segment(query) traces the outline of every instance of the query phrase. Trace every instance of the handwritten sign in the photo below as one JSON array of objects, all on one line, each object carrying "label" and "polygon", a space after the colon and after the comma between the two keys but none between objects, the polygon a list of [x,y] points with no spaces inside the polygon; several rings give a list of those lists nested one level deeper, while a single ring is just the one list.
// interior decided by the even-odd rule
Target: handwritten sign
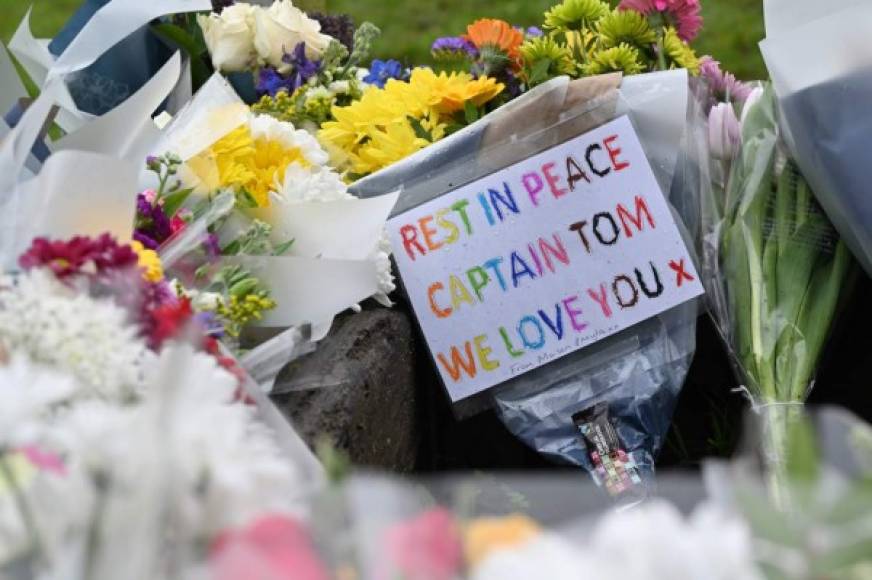
[{"label": "handwritten sign", "polygon": [[452,400],[459,401],[589,345],[701,295],[704,291],[674,220],[628,117],[622,117],[582,136],[467,185],[398,216],[388,223],[397,264],[424,334]]}]

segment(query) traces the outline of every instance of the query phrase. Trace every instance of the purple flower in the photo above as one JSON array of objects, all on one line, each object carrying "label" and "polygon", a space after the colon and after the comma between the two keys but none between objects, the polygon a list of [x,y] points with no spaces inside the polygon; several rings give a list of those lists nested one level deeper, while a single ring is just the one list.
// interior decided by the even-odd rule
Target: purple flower
[{"label": "purple flower", "polygon": [[343,14],[330,15],[319,12],[308,13],[308,17],[319,22],[321,26],[321,32],[336,39],[342,44],[351,52],[353,51],[353,40],[355,29],[354,23],[350,16]]},{"label": "purple flower", "polygon": [[219,257],[221,254],[221,249],[218,237],[216,234],[209,233],[205,238],[202,245],[208,257],[213,259]]},{"label": "purple flower", "polygon": [[464,58],[476,58],[478,55],[478,51],[472,43],[461,37],[444,37],[436,39],[431,47],[431,52],[434,58],[438,60],[454,60]]},{"label": "purple flower", "polygon": [[152,203],[144,192],[137,195],[136,214],[134,237],[150,249],[154,249],[168,239],[173,233],[170,219],[165,213],[161,203]]},{"label": "purple flower", "polygon": [[202,330],[205,335],[221,339],[224,333],[224,327],[223,325],[214,312],[205,311],[195,314],[194,318]]},{"label": "purple flower", "polygon": [[279,92],[284,90],[292,93],[289,80],[278,73],[276,69],[272,67],[265,67],[260,69],[258,76],[258,81],[255,87],[259,95],[268,95],[274,98]]},{"label": "purple flower", "polygon": [[392,59],[385,61],[376,59],[372,61],[369,74],[362,81],[366,83],[383,89],[388,79],[402,79],[406,77],[406,72],[400,62]]},{"label": "purple flower", "polygon": [[712,94],[716,102],[722,102],[743,103],[749,96],[754,88],[749,84],[740,81],[732,74],[721,69],[719,62],[715,60],[710,56],[705,56],[701,58],[700,69],[700,73],[703,79],[707,81]]},{"label": "purple flower", "polygon": [[540,28],[533,26],[526,28],[525,34],[529,38],[535,38],[543,36],[543,32]]},{"label": "purple flower", "polygon": [[296,45],[293,53],[284,55],[283,62],[293,66],[292,76],[290,78],[290,87],[292,92],[303,85],[311,78],[317,75],[320,70],[321,65],[320,61],[310,61],[306,55],[306,44],[302,42]]},{"label": "purple flower", "polygon": [[159,246],[158,242],[154,240],[146,234],[145,234],[138,230],[135,230],[133,234],[133,239],[139,242],[147,249],[153,250],[157,250]]}]

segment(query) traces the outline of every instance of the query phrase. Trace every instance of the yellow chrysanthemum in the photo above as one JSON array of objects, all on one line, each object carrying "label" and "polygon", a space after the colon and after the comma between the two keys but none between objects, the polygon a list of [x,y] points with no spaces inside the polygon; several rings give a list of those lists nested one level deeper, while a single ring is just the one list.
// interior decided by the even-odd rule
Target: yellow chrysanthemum
[{"label": "yellow chrysanthemum", "polygon": [[418,117],[424,114],[430,109],[436,110],[441,114],[450,115],[463,109],[468,101],[479,107],[503,92],[504,85],[489,77],[474,79],[470,74],[462,72],[442,73],[437,74],[429,68],[416,68],[412,73],[408,82],[391,80],[387,84],[385,90],[389,95],[394,95],[409,106],[408,114]]},{"label": "yellow chrysanthemum", "polygon": [[143,278],[150,282],[158,282],[162,280],[164,275],[161,261],[157,253],[153,250],[145,248],[143,244],[135,240],[130,243],[132,248],[138,256],[138,265],[143,271]]},{"label": "yellow chrysanthemum", "polygon": [[360,174],[368,174],[392,164],[428,146],[431,142],[418,136],[408,121],[404,120],[398,120],[385,126],[383,130],[371,132],[369,140],[361,148],[357,157],[354,172]]},{"label": "yellow chrysanthemum", "polygon": [[490,101],[504,90],[504,85],[491,78],[476,79],[466,73],[436,73],[429,69],[419,68],[413,71],[409,81],[389,80],[384,89],[370,87],[359,100],[343,107],[333,107],[332,114],[335,120],[324,123],[318,135],[320,141],[331,153],[335,165],[358,176],[372,173],[397,161],[444,137],[452,116],[470,103],[478,107]]},{"label": "yellow chrysanthemum", "polygon": [[209,148],[187,162],[188,168],[194,172],[210,191],[228,188],[240,193],[244,192],[251,196],[258,207],[269,207],[269,192],[275,189],[277,184],[282,182],[287,167],[293,163],[298,163],[304,167],[311,166],[301,149],[289,146],[279,140],[253,136],[249,125],[243,125],[232,131],[217,141]]},{"label": "yellow chrysanthemum", "polygon": [[687,69],[691,75],[695,76],[700,73],[700,60],[692,48],[684,41],[679,36],[676,30],[670,27],[666,30],[663,40],[663,49],[665,55],[674,67]]},{"label": "yellow chrysanthemum", "polygon": [[499,518],[484,518],[475,520],[466,528],[464,536],[464,549],[467,561],[472,568],[478,565],[488,556],[495,551],[514,548],[522,545],[533,539],[541,533],[540,527],[531,519],[522,515],[514,515],[509,517]]},{"label": "yellow chrysanthemum", "polygon": [[624,44],[615,47],[594,52],[589,61],[582,68],[585,75],[591,76],[616,72],[621,72],[627,75],[633,75],[641,73],[644,69],[640,59],[640,54],[637,48]]}]

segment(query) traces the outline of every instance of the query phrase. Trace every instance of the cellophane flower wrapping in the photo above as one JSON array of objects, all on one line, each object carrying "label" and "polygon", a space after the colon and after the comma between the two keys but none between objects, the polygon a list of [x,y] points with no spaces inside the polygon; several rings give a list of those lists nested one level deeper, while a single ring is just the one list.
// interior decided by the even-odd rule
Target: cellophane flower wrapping
[{"label": "cellophane flower wrapping", "polygon": [[872,6],[859,0],[836,0],[832,2],[765,0],[767,38],[760,44],[782,112],[781,124],[783,135],[793,157],[839,234],[868,274],[872,272],[872,204],[869,200],[868,184],[872,178],[872,169],[864,153],[869,148],[872,126],[866,105],[872,97],[872,51],[868,47],[868,39],[872,31]]},{"label": "cellophane flower wrapping", "polygon": [[845,292],[850,288],[854,263],[851,254],[816,201],[814,193],[781,142],[775,96],[770,86],[747,101],[742,117],[741,148],[733,162],[725,190],[716,187],[706,201],[704,268],[713,317],[727,344],[743,391],[763,414],[769,431],[767,452],[775,466],[781,463],[786,434],[813,386],[816,369]]}]

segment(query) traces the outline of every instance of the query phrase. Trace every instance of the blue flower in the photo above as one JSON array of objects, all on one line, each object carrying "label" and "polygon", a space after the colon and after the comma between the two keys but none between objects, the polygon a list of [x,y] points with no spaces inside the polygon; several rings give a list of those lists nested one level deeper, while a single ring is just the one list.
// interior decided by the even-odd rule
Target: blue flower
[{"label": "blue flower", "polygon": [[289,89],[289,84],[288,80],[280,75],[275,68],[269,67],[263,67],[259,72],[256,89],[260,95],[268,94],[271,97],[275,97],[278,92]]},{"label": "blue flower", "polygon": [[376,59],[372,61],[369,74],[362,80],[366,83],[383,89],[388,79],[402,79],[406,76],[406,72],[400,62],[392,59],[385,61]]}]

